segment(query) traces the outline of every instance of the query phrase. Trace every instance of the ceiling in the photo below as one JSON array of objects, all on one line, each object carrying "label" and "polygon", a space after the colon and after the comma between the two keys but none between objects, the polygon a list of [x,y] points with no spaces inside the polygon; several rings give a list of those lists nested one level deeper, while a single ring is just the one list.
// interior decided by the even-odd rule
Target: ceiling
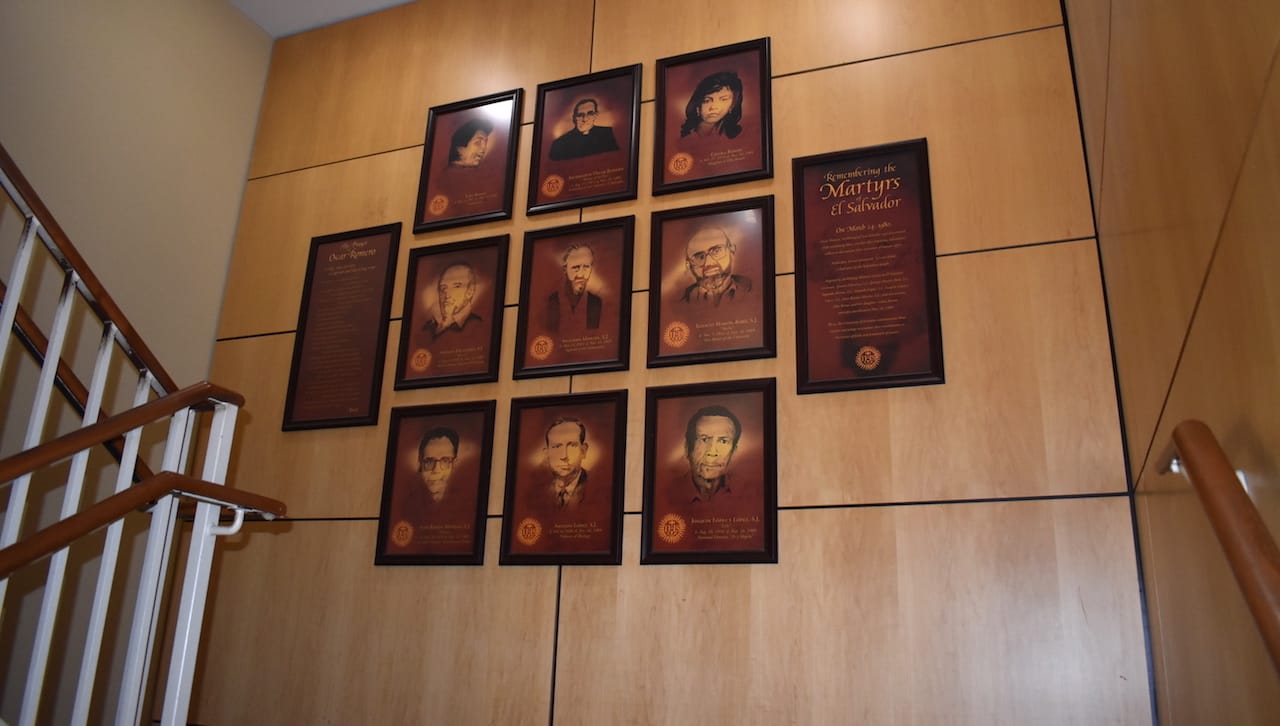
[{"label": "ceiling", "polygon": [[373,12],[397,5],[406,4],[406,0],[229,0],[230,3],[274,38],[278,38]]}]

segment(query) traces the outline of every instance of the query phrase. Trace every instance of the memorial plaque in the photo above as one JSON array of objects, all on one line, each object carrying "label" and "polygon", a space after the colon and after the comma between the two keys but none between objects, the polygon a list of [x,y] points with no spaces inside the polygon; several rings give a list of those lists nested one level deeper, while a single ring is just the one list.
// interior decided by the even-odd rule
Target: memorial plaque
[{"label": "memorial plaque", "polygon": [[776,380],[756,379],[647,389],[646,398],[645,464],[641,564],[694,563],[777,563]]},{"label": "memorial plaque", "polygon": [[504,502],[500,564],[620,564],[625,460],[627,391],[611,391],[587,394],[512,399],[507,472]]},{"label": "memorial plaque", "polygon": [[529,232],[525,233],[515,359],[514,378],[624,370],[629,366],[634,218],[630,216]]},{"label": "memorial plaque", "polygon": [[773,177],[771,110],[770,38],[754,40],[657,60],[655,146],[653,165],[653,193],[657,195]]},{"label": "memorial plaque", "polygon": [[652,237],[650,262],[648,367],[654,367],[771,357],[776,356],[773,196],[768,196],[653,213],[650,227]]},{"label": "memorial plaque", "polygon": [[503,318],[502,314],[509,235],[419,248],[410,251],[401,328],[400,348],[395,385],[396,390],[492,381],[497,380]]},{"label": "memorial plaque", "polygon": [[502,219],[511,218],[522,95],[522,89],[431,108],[429,112],[413,232],[418,233]]},{"label": "memorial plaque", "polygon": [[375,560],[376,565],[425,564],[479,565],[483,563],[492,443],[496,401],[490,401],[393,408],[391,414]]},{"label": "memorial plaque", "polygon": [[312,240],[295,339],[282,431],[377,424],[392,288],[402,224],[394,224],[319,237]]},{"label": "memorial plaque", "polygon": [[845,390],[943,383],[944,371],[926,140],[918,140],[802,158],[793,159],[797,317],[797,387],[800,394]]},{"label": "memorial plaque", "polygon": [[527,211],[530,215],[636,198],[641,65],[629,66],[538,85]]}]

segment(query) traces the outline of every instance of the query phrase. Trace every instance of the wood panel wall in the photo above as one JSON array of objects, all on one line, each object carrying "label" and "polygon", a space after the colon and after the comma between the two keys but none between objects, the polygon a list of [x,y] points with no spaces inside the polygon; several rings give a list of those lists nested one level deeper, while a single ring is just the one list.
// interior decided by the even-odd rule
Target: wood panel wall
[{"label": "wood panel wall", "polygon": [[[287,500],[293,521],[251,526],[220,555],[192,718],[202,723],[692,724],[697,723],[1147,723],[1151,715],[1137,571],[1106,319],[1066,37],[1058,2],[1005,0],[976,7],[933,0],[779,4],[753,0],[733,6],[576,0],[532,4],[499,0],[479,14],[461,2],[417,3],[277,41],[216,347],[214,379],[243,391],[248,400],[230,477],[238,485]],[[636,62],[645,64],[638,201],[413,236],[406,223],[402,261],[409,249],[510,231],[509,279],[518,281],[524,230],[628,214],[637,215],[637,240],[647,240],[651,211],[764,194],[777,195],[778,359],[646,370],[648,249],[637,243],[630,371],[514,382],[510,377],[516,288],[509,285],[500,382],[397,393],[385,385],[380,426],[283,434],[278,430],[310,237],[412,218],[426,109],[432,105]],[[940,386],[797,397],[794,392],[794,287],[789,164],[791,157],[924,136],[930,141],[947,384]],[[761,376],[779,379],[779,565],[639,567],[638,562],[644,391],[647,386]],[[497,567],[496,550],[511,397],[619,388],[629,391],[624,564],[620,567]],[[374,568],[372,561],[389,408],[482,398],[499,399],[486,564],[478,568]],[[656,58],[761,36],[773,37],[776,179],[655,198],[648,193],[653,133],[652,74]],[[524,209],[530,132],[522,134],[515,207]],[[388,374],[398,338],[399,319],[392,321]]]},{"label": "wood panel wall", "polygon": [[1280,219],[1275,202],[1280,193],[1280,8],[1274,2],[1237,0],[1209,8],[1198,3],[1139,0],[1068,0],[1099,225],[1099,237],[1109,298],[1134,484],[1149,613],[1158,708],[1161,724],[1271,724],[1280,712],[1280,681],[1195,494],[1183,477],[1160,474],[1157,466],[1179,421],[1200,418],[1215,432],[1274,535],[1280,532],[1280,419],[1275,402],[1280,399],[1280,291],[1275,280],[1280,264],[1275,235]]}]

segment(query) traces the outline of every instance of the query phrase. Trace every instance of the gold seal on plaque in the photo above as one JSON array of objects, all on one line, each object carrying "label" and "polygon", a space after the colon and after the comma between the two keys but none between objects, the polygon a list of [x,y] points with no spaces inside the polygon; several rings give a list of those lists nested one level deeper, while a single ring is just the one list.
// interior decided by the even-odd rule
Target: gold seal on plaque
[{"label": "gold seal on plaque", "polygon": [[656,533],[661,540],[669,544],[674,544],[680,542],[684,537],[687,531],[687,525],[685,519],[678,514],[668,513],[659,520],[656,529]]},{"label": "gold seal on plaque", "polygon": [[549,336],[543,335],[538,335],[531,343],[529,349],[529,354],[534,358],[540,361],[546,360],[554,350],[555,346],[553,340]]},{"label": "gold seal on plaque", "polygon": [[564,178],[556,174],[552,174],[545,177],[541,185],[541,191],[545,196],[554,198],[558,196],[563,192],[565,184]]},{"label": "gold seal on plaque", "polygon": [[879,366],[882,357],[879,349],[873,346],[863,346],[858,351],[855,358],[856,365],[860,368],[867,371],[873,370]]},{"label": "gold seal on plaque", "polygon": [[434,215],[441,215],[446,211],[449,205],[449,201],[448,197],[442,194],[437,194],[431,198],[428,207],[429,212]]},{"label": "gold seal on plaque", "polygon": [[684,176],[693,168],[694,162],[693,156],[685,152],[679,152],[670,157],[667,166],[667,170],[672,174],[678,176]]},{"label": "gold seal on plaque", "polygon": [[406,520],[399,520],[393,527],[391,533],[391,540],[394,545],[401,547],[406,547],[411,543],[414,531],[414,528]]},{"label": "gold seal on plaque", "polygon": [[419,372],[424,372],[430,367],[432,360],[432,355],[426,348],[419,348],[413,352],[410,360],[410,364],[414,371]]},{"label": "gold seal on plaque", "polygon": [[536,543],[540,538],[543,529],[539,521],[531,517],[526,517],[519,522],[516,529],[516,537],[519,542],[525,545],[530,546]]},{"label": "gold seal on plaque", "polygon": [[663,333],[663,340],[670,346],[674,348],[681,348],[688,342],[690,334],[690,329],[688,325],[681,321],[675,321],[667,325]]}]

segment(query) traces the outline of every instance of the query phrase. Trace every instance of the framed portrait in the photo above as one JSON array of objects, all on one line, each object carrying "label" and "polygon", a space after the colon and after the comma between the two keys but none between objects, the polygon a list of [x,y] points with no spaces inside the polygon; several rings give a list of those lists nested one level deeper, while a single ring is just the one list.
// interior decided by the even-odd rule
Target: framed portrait
[{"label": "framed portrait", "polygon": [[623,370],[629,366],[634,216],[527,232],[524,238],[519,314],[517,331],[514,378]]},{"label": "framed portrait", "polygon": [[396,223],[313,238],[308,258],[281,429],[285,431],[377,424],[393,285],[402,224]]},{"label": "framed portrait", "polygon": [[641,564],[694,563],[777,563],[776,422],[776,386],[774,378],[651,388],[646,393],[645,461]]},{"label": "framed portrait", "polygon": [[652,214],[648,367],[774,357],[776,353],[773,196],[761,197],[659,212]]},{"label": "framed portrait", "polygon": [[772,177],[771,73],[769,37],[658,60],[656,82],[656,119],[653,188],[654,195]]},{"label": "framed portrait", "polygon": [[436,107],[429,110],[413,230],[417,233],[495,220],[511,218],[523,89],[514,90]]},{"label": "framed portrait", "polygon": [[502,530],[500,564],[620,564],[625,463],[626,390],[586,394],[514,399],[511,406],[510,435]]},{"label": "framed portrait", "polygon": [[632,199],[637,197],[637,174],[641,64],[629,66],[538,85],[527,211],[529,215]]},{"label": "framed portrait", "polygon": [[941,383],[945,381],[927,147],[924,139],[793,159],[796,285],[797,385],[799,394]]},{"label": "framed portrait", "polygon": [[483,239],[415,249],[410,253],[401,328],[400,348],[395,386],[396,390],[497,380],[509,236],[502,235]]},{"label": "framed portrait", "polygon": [[494,422],[496,401],[488,401],[398,408],[392,409],[375,557],[376,565],[431,564],[454,565],[479,565],[483,563]]}]

